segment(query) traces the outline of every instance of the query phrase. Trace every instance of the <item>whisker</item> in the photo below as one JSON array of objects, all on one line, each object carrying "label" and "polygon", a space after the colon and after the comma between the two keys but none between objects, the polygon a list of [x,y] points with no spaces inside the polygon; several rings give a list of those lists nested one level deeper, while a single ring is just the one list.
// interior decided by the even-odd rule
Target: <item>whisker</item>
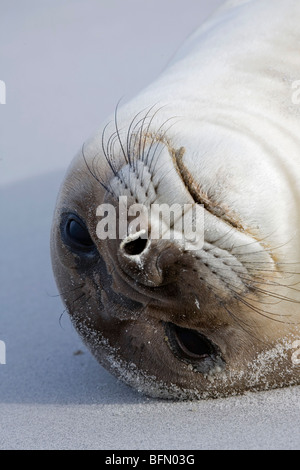
[{"label": "whisker", "polygon": [[[292,299],[288,297],[278,294],[267,291],[266,290],[256,286],[254,288],[256,292],[258,292],[268,296],[271,297],[284,301],[288,301],[290,303],[300,304],[300,300]],[[248,286],[247,283],[246,285]],[[299,292],[298,290],[297,292]]]},{"label": "whisker", "polygon": [[109,159],[109,163],[110,167],[112,170],[115,177],[118,177],[118,173],[117,166],[115,160],[115,155],[114,150],[115,144],[118,139],[118,134],[115,132],[111,134],[107,142],[107,150]]},{"label": "whisker", "polygon": [[[287,245],[291,240],[286,242],[281,245],[276,246],[271,248],[264,248],[264,252],[272,252],[277,250]],[[261,253],[262,251],[260,250],[259,250],[252,252],[238,253],[238,256],[244,256]],[[241,245],[242,248],[244,246],[242,245]],[[233,248],[233,249],[234,250],[236,247]],[[243,245],[245,246],[247,246],[248,245]]]},{"label": "whisker", "polygon": [[[160,126],[152,140],[149,147],[146,159],[147,165],[149,168],[150,173],[154,174],[155,170],[155,167],[157,163],[157,159],[153,169],[151,169],[152,164],[154,160],[155,152],[156,154],[157,149],[163,140],[164,140],[167,133],[176,123],[177,122],[172,123],[161,135],[161,132],[164,126],[170,121],[174,119],[178,119],[179,118],[175,116],[168,119]],[[150,164],[148,162],[150,151],[152,149],[152,145],[154,144],[157,139],[156,147],[156,148],[152,156],[152,158]],[[161,137],[158,140],[157,137],[157,136]]]},{"label": "whisker", "polygon": [[89,172],[94,179],[109,193],[113,195],[113,193],[112,193],[104,182],[96,176],[90,168],[88,164],[87,160],[84,153],[84,145],[86,144],[83,144],[82,149],[82,155],[86,166]]},{"label": "whisker", "polygon": [[240,245],[236,245],[235,248],[240,248],[250,246],[257,243],[258,242],[260,243],[266,240],[276,233],[277,230],[275,230],[268,235],[266,235],[266,237],[256,240],[252,240],[251,242]]},{"label": "whisker", "polygon": [[[154,114],[153,114],[148,124],[147,129],[145,135],[143,139],[143,148],[142,150],[140,146],[139,149],[139,155],[141,158],[141,160],[144,164],[142,168],[142,172],[140,178],[142,182],[143,180],[143,176],[144,168],[147,163],[147,157],[145,162],[145,149],[147,138],[147,134],[149,131],[149,129],[154,119],[154,118],[157,114],[162,108],[161,106]],[[148,116],[148,115],[152,110],[155,106],[156,105],[152,106],[146,115],[144,120],[142,123],[140,131],[141,139],[142,137],[143,128],[145,121],[145,120]],[[141,140],[140,138],[140,142],[141,144]]]},{"label": "whisker", "polygon": [[[224,242],[226,241],[226,237],[232,236],[232,232],[233,232],[236,230],[232,227],[229,231],[218,238],[219,239],[214,240],[213,244],[218,244],[224,237]],[[223,249],[221,245],[220,249]],[[224,247],[224,244],[223,245]]]},{"label": "whisker", "polygon": [[260,338],[256,336],[253,332],[249,332],[247,328],[246,329],[242,326],[245,325],[246,327],[250,327],[252,326],[248,324],[240,319],[237,319],[237,317],[222,303],[221,302],[220,306],[226,310],[226,311],[242,329],[246,334],[252,338],[256,339],[258,341],[263,344],[266,344],[266,342]]},{"label": "whisker", "polygon": [[48,296],[53,298],[62,297],[64,295],[68,294],[77,290],[84,287],[85,284],[81,284],[83,285],[79,285],[71,289],[68,289],[70,290],[64,292],[60,291],[59,292],[59,293],[54,295],[48,294]]},{"label": "whisker", "polygon": [[139,115],[143,113],[148,108],[145,108],[134,116],[134,117],[130,123],[129,127],[128,128],[126,142],[127,153],[129,164],[132,168],[131,153],[131,146],[132,130],[134,124]]},{"label": "whisker", "polygon": [[[293,322],[289,322],[277,319],[272,317],[275,316],[277,315],[272,312],[266,312],[259,309],[248,302],[243,298],[237,294],[238,298],[238,301],[243,303],[248,307],[260,315],[268,319],[279,323],[286,324],[294,325],[298,323]],[[284,316],[288,317],[291,315],[278,315],[278,313],[277,316]]]},{"label": "whisker", "polygon": [[107,127],[112,123],[110,122],[106,124],[102,132],[101,141],[102,150],[104,155],[107,161],[108,157],[107,152],[104,145],[105,134]]},{"label": "whisker", "polygon": [[118,101],[118,102],[115,109],[114,119],[117,136],[121,149],[123,155],[125,160],[126,164],[128,164],[128,159],[123,145],[122,140],[120,136],[120,132],[118,126],[117,118],[118,108],[122,98]]},{"label": "whisker", "polygon": [[61,323],[62,318],[65,312],[66,313],[67,312],[67,308],[65,308],[63,312],[61,314],[59,318],[59,324],[62,329],[63,329],[63,327]]}]

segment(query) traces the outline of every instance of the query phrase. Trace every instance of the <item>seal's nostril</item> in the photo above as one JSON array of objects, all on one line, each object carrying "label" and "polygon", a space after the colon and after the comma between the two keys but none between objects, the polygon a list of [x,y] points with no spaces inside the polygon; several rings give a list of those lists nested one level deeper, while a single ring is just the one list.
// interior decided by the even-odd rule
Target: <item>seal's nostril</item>
[{"label": "seal's nostril", "polygon": [[140,237],[135,240],[130,241],[127,243],[123,244],[123,249],[127,255],[131,256],[138,255],[139,255],[145,250],[147,243],[148,240]]}]

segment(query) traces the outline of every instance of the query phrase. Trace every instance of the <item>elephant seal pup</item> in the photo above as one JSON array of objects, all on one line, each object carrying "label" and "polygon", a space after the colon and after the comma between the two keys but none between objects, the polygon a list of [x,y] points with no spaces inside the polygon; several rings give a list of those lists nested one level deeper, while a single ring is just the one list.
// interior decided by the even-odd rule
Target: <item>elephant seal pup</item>
[{"label": "elephant seal pup", "polygon": [[[182,399],[229,396],[249,390],[261,390],[300,383],[299,361],[294,361],[296,344],[299,339],[300,304],[299,279],[300,246],[299,227],[300,203],[300,108],[293,96],[299,75],[300,4],[298,0],[250,0],[227,2],[184,44],[162,75],[133,100],[119,108],[108,122],[83,147],[70,166],[59,195],[53,223],[51,243],[53,266],[60,293],[77,330],[100,363],[118,377],[149,396]],[[168,237],[161,230],[156,238],[151,235],[156,225],[163,227],[164,217],[158,212],[151,219],[145,214],[155,205],[169,207],[173,205],[202,208],[203,222],[196,230],[204,232],[202,243],[186,245],[186,232],[181,240],[175,236],[175,215],[170,223]],[[136,203],[143,207],[139,214],[129,211]],[[195,219],[191,219],[190,229],[195,226]]]}]

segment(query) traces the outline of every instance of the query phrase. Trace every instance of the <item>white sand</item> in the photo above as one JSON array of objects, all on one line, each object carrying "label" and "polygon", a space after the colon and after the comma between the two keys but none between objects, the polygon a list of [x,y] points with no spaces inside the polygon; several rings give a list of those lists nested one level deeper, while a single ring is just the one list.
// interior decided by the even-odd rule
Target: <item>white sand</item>
[{"label": "white sand", "polygon": [[1,0],[0,79],[7,83],[7,105],[0,105],[0,173],[3,184],[1,191],[1,247],[0,340],[5,341],[7,349],[7,365],[0,365],[0,449],[300,449],[300,387],[246,395],[223,400],[177,403],[148,399],[119,382],[102,368],[86,350],[73,330],[65,312],[59,322],[63,309],[52,275],[49,252],[49,236],[52,214],[59,185],[63,177],[63,171],[82,142],[114,107],[120,96],[133,94],[154,78],[180,43],[220,1],[180,0],[151,0],[150,8],[138,0],[36,1]]}]

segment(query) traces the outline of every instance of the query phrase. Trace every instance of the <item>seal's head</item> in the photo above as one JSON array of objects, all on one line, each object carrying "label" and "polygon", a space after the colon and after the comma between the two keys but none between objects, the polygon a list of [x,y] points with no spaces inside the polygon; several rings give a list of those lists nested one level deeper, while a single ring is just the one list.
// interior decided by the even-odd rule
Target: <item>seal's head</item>
[{"label": "seal's head", "polygon": [[[124,381],[151,396],[174,398],[215,397],[239,393],[248,389],[262,389],[299,382],[299,367],[291,359],[299,318],[299,295],[296,284],[297,276],[294,262],[298,261],[299,247],[289,227],[295,223],[290,217],[296,206],[289,179],[266,155],[266,149],[241,136],[204,125],[193,134],[193,123],[176,122],[171,128],[156,114],[146,113],[112,132],[107,128],[87,144],[75,159],[68,172],[58,199],[52,231],[52,252],[53,266],[60,292],[76,328],[99,362]],[[151,236],[161,217],[157,212],[150,218],[141,210],[137,221],[131,208],[138,203],[148,210],[155,205],[203,207],[202,244],[189,247],[175,235],[175,220],[170,224],[168,237],[163,230],[155,237]]]}]

